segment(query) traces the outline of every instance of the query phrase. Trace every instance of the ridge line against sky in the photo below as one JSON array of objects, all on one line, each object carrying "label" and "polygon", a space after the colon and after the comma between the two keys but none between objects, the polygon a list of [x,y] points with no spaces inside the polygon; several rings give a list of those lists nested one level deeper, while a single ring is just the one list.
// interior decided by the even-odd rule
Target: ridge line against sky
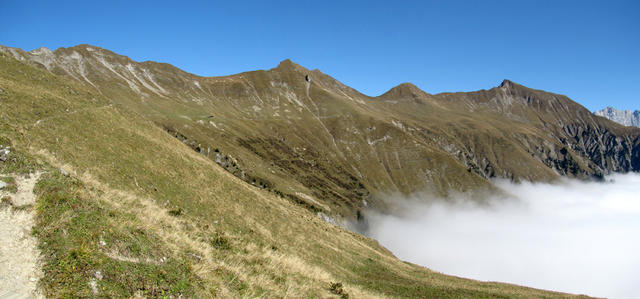
[{"label": "ridge line against sky", "polygon": [[410,82],[430,93],[480,90],[497,86],[505,78],[529,87],[566,95],[593,111],[610,106],[623,110],[640,110],[638,91],[640,79],[640,1],[458,1],[409,1],[391,4],[386,1],[300,1],[242,2],[194,1],[182,3],[159,1],[88,3],[81,1],[25,1],[5,0],[0,3],[0,44],[29,51],[43,46],[53,50],[85,43],[105,48],[138,61],[150,60],[169,63],[188,72],[203,76],[219,76],[275,67],[279,61],[290,59],[309,69],[317,69],[370,96],[376,96],[403,82]]}]

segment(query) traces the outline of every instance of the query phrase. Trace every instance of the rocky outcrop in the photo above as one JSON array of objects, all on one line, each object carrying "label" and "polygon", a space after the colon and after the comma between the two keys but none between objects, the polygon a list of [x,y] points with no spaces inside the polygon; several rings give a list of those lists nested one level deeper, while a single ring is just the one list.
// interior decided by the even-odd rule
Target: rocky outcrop
[{"label": "rocky outcrop", "polygon": [[638,162],[633,153],[640,150],[640,144],[638,136],[625,136],[616,135],[605,128],[587,125],[583,127],[578,127],[574,125],[568,125],[564,128],[566,133],[567,138],[562,141],[567,147],[582,156],[586,158],[585,160],[588,166],[585,170],[586,174],[599,176],[613,172],[621,172],[636,171],[640,170],[637,166]]},{"label": "rocky outcrop", "polygon": [[631,111],[629,110],[619,110],[612,107],[608,107],[599,111],[595,111],[594,114],[601,116],[618,123],[627,126],[631,126],[640,127],[640,110]]}]

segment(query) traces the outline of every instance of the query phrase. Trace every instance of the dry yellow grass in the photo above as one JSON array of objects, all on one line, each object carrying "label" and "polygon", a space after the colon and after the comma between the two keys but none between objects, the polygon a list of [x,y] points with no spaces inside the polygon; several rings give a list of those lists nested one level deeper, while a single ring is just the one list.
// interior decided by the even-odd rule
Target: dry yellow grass
[{"label": "dry yellow grass", "polygon": [[[97,180],[88,172],[78,173],[70,164],[62,164],[50,153],[45,150],[32,150],[42,159],[55,166],[75,175],[90,188],[94,190],[93,197],[110,205],[115,209],[124,210],[137,215],[144,230],[157,234],[168,248],[176,255],[186,252],[196,255],[201,259],[194,267],[194,272],[206,281],[207,289],[212,290],[213,286],[217,286],[216,294],[226,297],[232,294],[218,279],[207,279],[222,269],[235,275],[230,283],[237,279],[247,282],[252,286],[271,291],[270,297],[297,298],[308,296],[314,292],[322,293],[326,291],[323,287],[339,279],[322,268],[308,263],[294,254],[286,254],[267,248],[258,247],[255,243],[239,244],[247,254],[226,256],[222,258],[210,254],[216,250],[200,237],[210,232],[191,224],[187,220],[170,216],[167,209],[159,206],[149,198],[113,188]],[[348,290],[358,298],[388,298],[381,294],[361,289],[357,285],[345,284]],[[243,185],[259,199],[277,201],[284,205],[281,211],[285,212],[287,202],[270,194],[262,192],[253,187]],[[159,261],[124,256],[117,252],[105,252],[108,256],[120,260],[137,263],[159,263]],[[297,279],[285,279],[284,284],[275,283],[271,273],[284,273]],[[250,223],[249,227],[260,227],[264,237],[270,238],[271,233],[257,223]],[[207,164],[212,162],[197,155],[190,157]],[[242,297],[255,297],[258,293],[249,293]],[[238,179],[223,172],[222,174],[232,180]],[[259,262],[260,269],[253,269],[255,262]],[[184,155],[193,155],[191,151],[187,151]],[[211,167],[218,167],[212,163]],[[331,249],[338,251],[337,247]]]}]

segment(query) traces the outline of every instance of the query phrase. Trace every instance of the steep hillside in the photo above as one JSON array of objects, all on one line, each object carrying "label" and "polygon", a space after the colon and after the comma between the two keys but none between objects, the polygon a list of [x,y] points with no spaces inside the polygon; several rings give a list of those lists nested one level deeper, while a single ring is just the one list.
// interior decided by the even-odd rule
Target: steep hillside
[{"label": "steep hillside", "polygon": [[52,52],[44,48],[29,52],[11,48],[1,48],[7,55],[70,79],[107,99],[111,103],[151,121],[246,182],[293,200],[314,211],[337,217],[356,217],[364,206],[372,205],[384,210],[383,194],[398,192],[406,194],[426,190],[446,196],[451,190],[471,192],[491,188],[490,178],[501,177],[515,180],[552,180],[561,175],[584,178],[600,176],[612,172],[640,171],[640,130],[622,127],[593,115],[583,107],[564,96],[531,89],[506,80],[499,87],[475,92],[431,95],[410,84],[402,84],[377,97],[368,97],[317,70],[308,70],[286,59],[272,70],[249,72],[230,76],[204,78],[184,72],[170,65],[152,62],[138,62],[97,47],[82,45]]},{"label": "steep hillside", "polygon": [[[315,210],[351,211],[368,195],[366,190],[411,189],[434,183],[457,188],[487,185],[486,172],[468,171],[453,147],[446,151],[429,134],[430,125],[419,125],[422,114],[381,99],[369,99],[313,70],[310,85],[297,78],[307,71],[287,61],[275,69],[222,78],[199,78],[163,64],[137,63],[97,48],[85,46],[39,54],[0,52],[0,144],[12,148],[0,163],[2,176],[42,173],[34,189],[37,196],[35,206],[20,207],[36,213],[34,233],[38,241],[43,275],[39,285],[48,297],[223,297],[368,298],[403,297],[407,298],[514,297],[570,297],[566,295],[493,282],[488,283],[448,276],[400,261],[373,240],[335,226],[318,217]],[[428,184],[417,179],[420,167],[432,167],[433,174],[420,174],[422,179],[431,178]],[[443,95],[424,105],[436,107],[449,99]],[[15,59],[34,55],[29,60],[43,70]],[[633,134],[614,126],[612,134]],[[553,178],[553,172],[541,172],[540,178]]]},{"label": "steep hillside", "polygon": [[619,110],[612,107],[607,107],[607,108],[594,112],[595,115],[601,116],[625,126],[631,126],[640,127],[640,110],[631,111],[629,110]]}]

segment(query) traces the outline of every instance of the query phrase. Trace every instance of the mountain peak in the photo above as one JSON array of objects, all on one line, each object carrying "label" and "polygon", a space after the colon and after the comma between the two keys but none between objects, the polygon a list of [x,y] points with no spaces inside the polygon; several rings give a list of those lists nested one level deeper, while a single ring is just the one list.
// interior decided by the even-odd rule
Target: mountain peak
[{"label": "mountain peak", "polygon": [[40,47],[39,49],[35,49],[29,52],[31,54],[39,55],[42,54],[52,54],[52,51],[49,49],[45,47]]},{"label": "mountain peak", "polygon": [[409,89],[414,90],[419,88],[412,83],[408,82],[405,82],[400,84],[393,88]]},{"label": "mountain peak", "polygon": [[388,96],[409,96],[409,95],[413,96],[421,94],[427,94],[419,88],[413,84],[408,82],[406,82],[398,85],[392,88],[388,91],[381,96],[383,96],[387,95]]},{"label": "mountain peak", "polygon": [[430,95],[411,83],[405,82],[394,87],[379,97],[388,100],[399,101],[404,101],[408,100],[420,103],[422,102],[421,98]]},{"label": "mountain peak", "polygon": [[500,87],[512,87],[516,84],[512,81],[507,79],[504,79],[500,85]]},{"label": "mountain peak", "polygon": [[531,89],[526,86],[515,82],[508,79],[504,79],[499,86],[499,88],[515,90],[526,90]]},{"label": "mountain peak", "polygon": [[289,59],[284,59],[279,63],[277,67],[278,69],[287,68],[294,68],[300,65],[298,65],[291,60]]},{"label": "mountain peak", "polygon": [[640,111],[636,110],[637,111],[625,110],[619,110],[610,106],[606,108],[599,111],[594,112],[595,115],[601,116],[618,123],[627,126],[633,126],[640,127]]},{"label": "mountain peak", "polygon": [[290,59],[286,59],[281,61],[275,69],[281,72],[283,71],[288,72],[294,71],[297,72],[310,72],[309,70],[298,64],[294,62]]}]

